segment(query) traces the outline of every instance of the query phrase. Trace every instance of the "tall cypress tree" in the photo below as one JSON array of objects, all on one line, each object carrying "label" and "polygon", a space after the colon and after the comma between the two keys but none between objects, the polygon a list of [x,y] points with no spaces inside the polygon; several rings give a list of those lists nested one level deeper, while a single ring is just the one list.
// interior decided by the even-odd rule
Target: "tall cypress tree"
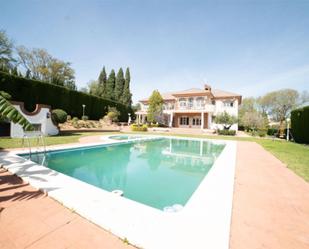
[{"label": "tall cypress tree", "polygon": [[126,105],[131,106],[132,104],[132,95],[130,91],[130,72],[128,67],[126,70],[125,76],[125,80],[123,92],[122,96],[120,100],[120,102],[121,102]]},{"label": "tall cypress tree", "polygon": [[105,98],[113,100],[115,100],[114,92],[115,84],[115,71],[112,69],[110,74],[108,78],[106,83],[105,94]]},{"label": "tall cypress tree", "polygon": [[98,80],[98,96],[105,98],[106,92],[106,87],[107,77],[105,67],[105,65],[100,73]]},{"label": "tall cypress tree", "polygon": [[115,86],[114,94],[115,100],[120,101],[121,101],[122,96],[124,91],[124,86],[125,82],[124,75],[122,68],[120,68],[117,74],[115,85]]}]

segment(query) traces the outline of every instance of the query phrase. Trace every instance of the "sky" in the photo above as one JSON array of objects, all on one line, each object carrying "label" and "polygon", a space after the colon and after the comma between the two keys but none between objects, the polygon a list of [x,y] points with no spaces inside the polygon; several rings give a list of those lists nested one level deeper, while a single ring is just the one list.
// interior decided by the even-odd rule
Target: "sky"
[{"label": "sky", "polygon": [[29,48],[44,48],[56,58],[71,62],[76,74],[76,81],[78,88],[86,86],[88,81],[97,79],[102,67],[106,67],[108,74],[111,69],[130,68],[131,76],[131,88],[134,102],[150,95],[153,90],[157,89],[161,92],[183,90],[195,87],[200,88],[206,83],[214,88],[239,93],[245,97],[262,95],[270,91],[286,88],[292,88],[300,91],[309,90],[309,0],[276,1],[268,0],[247,1],[241,0],[186,1],[166,0],[162,1],[130,0],[27,0],[0,0],[0,29],[5,30],[16,46],[23,45]]}]

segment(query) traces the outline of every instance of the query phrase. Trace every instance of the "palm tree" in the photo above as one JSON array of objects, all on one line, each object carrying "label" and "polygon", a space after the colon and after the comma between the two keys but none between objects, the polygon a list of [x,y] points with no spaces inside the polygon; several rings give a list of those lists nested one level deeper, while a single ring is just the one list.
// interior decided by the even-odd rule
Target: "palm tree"
[{"label": "palm tree", "polygon": [[33,130],[33,126],[29,122],[15,107],[0,94],[0,117],[2,118],[6,118],[15,123],[16,123],[20,124],[23,128],[25,131]]}]

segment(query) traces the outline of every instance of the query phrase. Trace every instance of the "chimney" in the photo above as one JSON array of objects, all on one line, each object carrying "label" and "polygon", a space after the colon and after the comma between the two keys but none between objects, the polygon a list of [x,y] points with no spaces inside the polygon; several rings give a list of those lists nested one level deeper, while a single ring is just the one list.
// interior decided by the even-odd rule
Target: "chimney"
[{"label": "chimney", "polygon": [[211,86],[207,84],[204,85],[204,90],[207,91],[211,91]]}]

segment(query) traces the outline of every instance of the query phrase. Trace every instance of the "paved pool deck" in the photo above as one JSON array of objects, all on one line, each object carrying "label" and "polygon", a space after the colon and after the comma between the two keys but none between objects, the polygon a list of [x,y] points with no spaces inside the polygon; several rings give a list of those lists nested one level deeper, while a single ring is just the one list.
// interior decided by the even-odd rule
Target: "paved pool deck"
[{"label": "paved pool deck", "polygon": [[[276,158],[257,144],[253,142],[238,142],[237,160],[230,240],[230,249],[254,249],[260,248],[285,249],[296,248],[300,249],[309,248],[309,184],[290,170]],[[0,248],[109,248],[133,248],[105,230],[98,227],[62,205],[26,184],[1,168],[0,173]],[[91,139],[83,142],[94,142]]]}]

